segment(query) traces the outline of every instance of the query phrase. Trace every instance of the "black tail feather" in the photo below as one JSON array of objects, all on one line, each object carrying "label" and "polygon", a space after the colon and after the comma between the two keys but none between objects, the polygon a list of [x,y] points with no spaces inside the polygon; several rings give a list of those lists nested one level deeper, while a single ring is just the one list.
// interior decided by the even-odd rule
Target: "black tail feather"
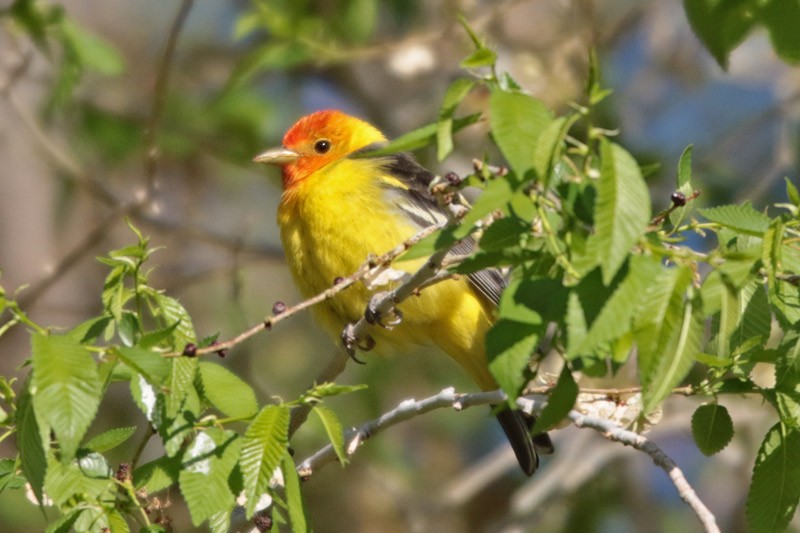
[{"label": "black tail feather", "polygon": [[496,412],[496,416],[510,443],[521,468],[526,475],[532,476],[536,470],[539,462],[538,453],[549,454],[553,452],[553,445],[548,435],[544,433],[531,436],[530,430],[535,422],[536,418],[521,411],[506,408]]}]

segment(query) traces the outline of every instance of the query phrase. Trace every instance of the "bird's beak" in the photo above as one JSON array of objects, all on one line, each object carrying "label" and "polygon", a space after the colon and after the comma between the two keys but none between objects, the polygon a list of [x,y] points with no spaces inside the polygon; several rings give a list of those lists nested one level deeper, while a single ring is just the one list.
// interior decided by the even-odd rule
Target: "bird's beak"
[{"label": "bird's beak", "polygon": [[276,165],[282,165],[294,162],[301,156],[296,152],[283,147],[276,147],[278,148],[273,148],[259,154],[253,158],[252,162]]}]

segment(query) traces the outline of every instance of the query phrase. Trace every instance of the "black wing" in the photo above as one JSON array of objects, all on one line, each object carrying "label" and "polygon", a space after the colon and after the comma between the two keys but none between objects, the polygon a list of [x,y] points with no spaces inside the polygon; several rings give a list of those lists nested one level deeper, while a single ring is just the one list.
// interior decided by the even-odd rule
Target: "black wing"
[{"label": "black wing", "polygon": [[[395,204],[421,228],[443,221],[446,217],[428,189],[434,175],[417,162],[413,155],[406,153],[399,153],[388,156],[379,157],[384,161],[383,166],[390,175],[400,181],[407,188],[389,191],[402,196],[403,201]],[[482,269],[467,275],[469,283],[486,300],[496,306],[507,283],[500,269]],[[475,248],[474,239],[466,238],[454,246],[450,253],[454,255],[467,255]],[[370,145],[354,153],[366,152],[379,148],[379,145]]]}]

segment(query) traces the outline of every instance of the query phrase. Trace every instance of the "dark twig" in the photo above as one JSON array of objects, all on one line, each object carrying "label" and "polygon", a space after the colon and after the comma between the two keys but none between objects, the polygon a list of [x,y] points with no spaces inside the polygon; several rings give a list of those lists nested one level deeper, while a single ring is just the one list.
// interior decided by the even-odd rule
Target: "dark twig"
[{"label": "dark twig", "polygon": [[169,77],[179,35],[193,5],[193,0],[183,0],[170,30],[168,38],[158,69],[155,83],[154,94],[151,110],[148,120],[145,135],[145,159],[146,199],[152,198],[155,192],[157,167],[159,153],[157,143],[157,134],[161,124],[161,120],[167,97]]}]

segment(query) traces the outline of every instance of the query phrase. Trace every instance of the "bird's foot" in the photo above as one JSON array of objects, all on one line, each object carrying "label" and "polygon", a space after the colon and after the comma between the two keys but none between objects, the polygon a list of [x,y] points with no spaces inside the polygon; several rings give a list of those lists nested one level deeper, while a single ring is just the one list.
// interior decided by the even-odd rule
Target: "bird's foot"
[{"label": "bird's foot", "polygon": [[342,343],[351,359],[352,359],[359,364],[367,364],[356,356],[356,351],[359,350],[366,352],[371,350],[375,347],[376,343],[372,337],[368,335],[359,341],[355,334],[355,323],[348,323],[342,331],[341,337]]},{"label": "bird's foot", "polygon": [[[387,312],[380,311],[380,307],[383,301],[388,298],[390,293],[386,292],[381,292],[373,295],[368,304],[364,315],[365,319],[368,323],[373,325],[377,324],[386,329],[391,329],[401,323],[403,318],[402,312],[398,308],[393,307]],[[389,319],[385,321],[384,314],[390,315]]]}]

